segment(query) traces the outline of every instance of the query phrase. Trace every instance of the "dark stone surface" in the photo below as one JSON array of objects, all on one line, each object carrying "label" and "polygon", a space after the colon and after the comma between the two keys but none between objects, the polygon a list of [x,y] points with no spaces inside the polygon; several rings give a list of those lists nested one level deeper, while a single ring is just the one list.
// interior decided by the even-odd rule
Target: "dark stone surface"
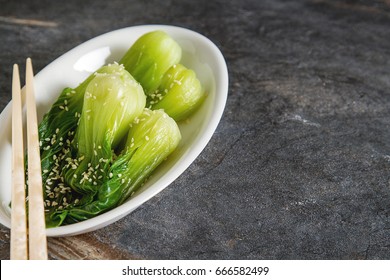
[{"label": "dark stone surface", "polygon": [[[305,1],[259,0],[223,1],[73,1],[0,1],[0,111],[11,100],[11,68],[13,63],[23,64],[26,57],[31,55],[37,72],[64,52],[93,37],[118,28],[142,24],[157,23],[183,26],[206,35],[220,47],[228,63],[230,78],[230,87],[226,110],[214,137],[201,155],[177,181],[130,215],[106,228],[77,237],[49,239],[50,258],[134,258],[157,259],[390,259],[390,4],[389,0],[373,1],[309,0]],[[1,259],[9,259],[9,231],[0,226]],[[43,26],[16,23],[14,18],[44,21]],[[70,251],[64,251],[69,244],[75,247]]]}]

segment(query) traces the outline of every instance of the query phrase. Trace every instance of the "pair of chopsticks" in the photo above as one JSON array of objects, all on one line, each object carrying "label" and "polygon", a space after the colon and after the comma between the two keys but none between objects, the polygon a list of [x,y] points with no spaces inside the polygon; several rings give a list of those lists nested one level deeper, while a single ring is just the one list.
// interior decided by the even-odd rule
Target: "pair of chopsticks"
[{"label": "pair of chopsticks", "polygon": [[40,260],[47,259],[47,243],[44,212],[40,154],[38,132],[37,116],[34,91],[32,63],[30,57],[26,61],[26,83],[25,90],[26,98],[27,132],[28,184],[28,218],[27,220],[26,207],[25,174],[23,135],[23,126],[22,103],[19,70],[18,65],[14,65],[13,70],[12,93],[12,175],[11,220],[11,247],[10,258],[13,259],[25,260],[30,259]]}]

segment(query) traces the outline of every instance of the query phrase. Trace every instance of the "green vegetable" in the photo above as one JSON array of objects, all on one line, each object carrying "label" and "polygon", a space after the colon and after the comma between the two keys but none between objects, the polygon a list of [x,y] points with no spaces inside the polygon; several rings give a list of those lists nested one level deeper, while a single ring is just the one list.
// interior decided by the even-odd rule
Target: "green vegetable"
[{"label": "green vegetable", "polygon": [[41,143],[41,152],[43,176],[43,182],[45,186],[45,200],[47,212],[47,222],[48,226],[58,225],[58,221],[53,221],[51,217],[53,212],[91,201],[94,195],[107,176],[110,165],[115,155],[114,151],[129,130],[129,125],[137,116],[141,114],[145,106],[146,99],[142,88],[124,68],[116,63],[102,68],[92,75],[75,90],[65,89],[51,109],[45,116],[39,128]]},{"label": "green vegetable", "polygon": [[113,64],[102,67],[74,89],[65,88],[50,110],[45,116],[39,127],[46,216],[46,225],[51,227],[83,221],[116,207],[128,199],[141,187],[158,165],[172,153],[181,139],[180,131],[176,122],[185,119],[199,107],[206,95],[194,72],[179,63],[181,58],[181,48],[169,35],[162,31],[154,31],[141,36],[120,60],[120,64]]},{"label": "green vegetable", "polygon": [[[46,215],[46,222],[47,226],[55,226],[49,218],[51,212],[58,208],[67,207],[71,201],[77,201],[81,199],[80,194],[73,192],[71,188],[65,184],[63,173],[64,168],[69,162],[65,161],[73,152],[72,150],[74,141],[75,131],[78,125],[84,101],[84,97],[85,91],[90,82],[95,77],[91,74],[84,82],[74,89],[70,88],[65,88],[51,108],[44,116],[38,128],[40,143],[41,165],[42,171],[42,180],[44,187],[43,195],[44,195]],[[103,67],[96,72],[103,73],[112,71],[111,67]]]},{"label": "green vegetable", "polygon": [[166,32],[157,30],[152,32],[147,33],[142,36],[133,44],[120,61],[119,63],[124,65],[126,69],[143,87],[146,95],[149,95],[155,91],[159,85],[164,74],[172,65],[179,63],[182,53],[181,48]]},{"label": "green vegetable", "polygon": [[105,179],[109,164],[113,156],[113,152],[120,141],[128,131],[129,125],[137,116],[141,114],[145,106],[145,96],[142,88],[123,67],[115,64],[111,66],[115,71],[111,73],[101,73],[96,75],[90,82],[86,89],[84,97],[84,103],[78,128],[77,128],[75,140],[78,146],[72,149],[77,151],[77,161],[71,161],[65,168],[65,181],[71,188],[79,193],[86,193],[95,192]]},{"label": "green vegetable", "polygon": [[144,89],[147,96],[147,107],[154,109],[163,109],[173,118],[178,122],[186,118],[196,110],[206,97],[206,95],[194,71],[183,66],[180,62],[182,52],[180,46],[166,33],[162,31],[155,31],[144,34],[137,40],[120,61],[129,72],[140,82]]},{"label": "green vegetable", "polygon": [[100,214],[122,203],[126,200],[142,185],[152,172],[168,155],[172,153],[177,146],[181,138],[180,130],[174,120],[161,110],[152,111],[146,108],[143,113],[134,121],[128,135],[125,149],[113,163],[108,172],[108,180],[104,181],[93,198],[83,205],[77,206],[64,211],[59,211],[53,214],[51,218],[64,223],[72,223],[88,219]]},{"label": "green vegetable", "polygon": [[194,71],[180,64],[172,66],[163,76],[157,91],[149,96],[148,101],[150,108],[155,109],[164,109],[166,113],[177,121],[180,121],[186,118],[196,110],[206,97],[206,95],[199,80],[198,80]]}]

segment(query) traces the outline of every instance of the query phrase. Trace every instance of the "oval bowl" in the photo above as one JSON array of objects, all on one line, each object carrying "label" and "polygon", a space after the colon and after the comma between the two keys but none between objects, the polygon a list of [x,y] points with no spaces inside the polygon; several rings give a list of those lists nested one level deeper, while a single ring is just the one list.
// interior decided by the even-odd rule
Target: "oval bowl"
[{"label": "oval bowl", "polygon": [[[182,140],[179,146],[169,158],[155,170],[147,182],[136,194],[123,204],[101,215],[79,223],[47,229],[47,236],[63,236],[81,234],[101,228],[110,224],[125,216],[147,201],[165,188],[187,169],[205,147],[211,138],[222,116],[226,102],[228,90],[228,72],[225,60],[222,54],[215,44],[199,33],[180,27],[161,25],[143,25],[116,30],[96,37],[76,47],[58,58],[38,73],[34,77],[38,116],[39,121],[59,96],[63,88],[76,86],[102,65],[118,61],[130,46],[143,34],[155,30],[164,30],[178,42],[183,51],[181,63],[194,70],[208,94],[207,98],[200,108],[187,120],[178,124],[182,134]],[[10,229],[10,209],[9,204],[11,196],[11,104],[8,104],[0,116],[0,181],[0,222]]]}]

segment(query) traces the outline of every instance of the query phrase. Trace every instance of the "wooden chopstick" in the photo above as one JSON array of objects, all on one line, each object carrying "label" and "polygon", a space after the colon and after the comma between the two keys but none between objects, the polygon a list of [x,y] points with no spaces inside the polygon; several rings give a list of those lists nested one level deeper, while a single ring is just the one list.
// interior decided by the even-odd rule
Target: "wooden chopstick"
[{"label": "wooden chopstick", "polygon": [[21,92],[19,72],[18,66],[15,64],[13,68],[12,95],[12,186],[11,209],[11,245],[10,258],[13,259],[25,260],[28,258],[27,253],[27,227],[26,212],[25,181],[24,158],[23,136],[22,115],[22,109]]},{"label": "wooden chopstick", "polygon": [[47,259],[47,243],[45,223],[44,208],[42,185],[41,166],[39,142],[37,117],[33,79],[33,72],[31,59],[29,57],[26,62],[26,96],[27,118],[27,140],[28,172],[28,188],[29,216],[28,220],[29,228],[29,259]]},{"label": "wooden chopstick", "polygon": [[[13,185],[11,221],[11,259],[20,259],[43,260],[47,259],[47,243],[45,223],[42,183],[38,128],[33,79],[32,61],[29,57],[26,62],[26,83],[25,90],[26,94],[27,130],[28,186],[28,230],[26,226],[24,178],[23,145],[22,120],[20,89],[20,83],[18,67],[14,65],[13,94],[16,98],[15,106],[13,108],[13,122],[12,120],[13,142],[12,144],[14,157],[13,174]],[[28,232],[28,242],[27,239],[27,230]]]}]

